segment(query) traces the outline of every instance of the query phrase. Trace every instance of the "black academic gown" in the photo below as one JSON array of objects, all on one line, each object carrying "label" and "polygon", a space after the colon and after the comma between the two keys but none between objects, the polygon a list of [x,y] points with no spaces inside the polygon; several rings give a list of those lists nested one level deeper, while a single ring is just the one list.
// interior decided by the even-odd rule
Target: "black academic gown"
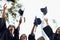
[{"label": "black academic gown", "polygon": [[19,32],[18,28],[16,29],[15,29],[14,33],[14,37],[11,35],[9,31],[6,27],[6,23],[4,18],[0,18],[0,40],[19,40]]},{"label": "black academic gown", "polygon": [[54,34],[50,26],[48,25],[44,28],[43,29],[45,33],[46,33],[50,40],[60,40],[60,35],[59,35],[55,33]]},{"label": "black academic gown", "polygon": [[18,29],[15,29],[14,36],[10,33],[8,29],[5,31],[3,38],[1,39],[4,40],[19,40],[19,34]]},{"label": "black academic gown", "polygon": [[1,40],[1,38],[2,38],[4,33],[6,29],[6,23],[4,18],[0,18],[0,39]]},{"label": "black academic gown", "polygon": [[35,40],[35,35],[33,34],[31,34],[28,36],[28,40]]}]

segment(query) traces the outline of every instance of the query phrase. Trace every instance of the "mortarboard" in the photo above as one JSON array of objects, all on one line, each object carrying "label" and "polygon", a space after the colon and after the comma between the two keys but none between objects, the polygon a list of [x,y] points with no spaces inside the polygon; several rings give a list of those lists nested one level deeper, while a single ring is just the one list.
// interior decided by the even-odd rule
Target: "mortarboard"
[{"label": "mortarboard", "polygon": [[18,13],[22,16],[23,16],[23,12],[25,12],[23,10],[19,9]]},{"label": "mortarboard", "polygon": [[36,26],[41,24],[41,22],[42,22],[40,18],[37,18],[35,17],[34,23]]},{"label": "mortarboard", "polygon": [[46,15],[47,13],[47,7],[43,8],[40,9],[43,14]]},{"label": "mortarboard", "polygon": [[6,0],[8,1],[15,2],[15,0]]}]

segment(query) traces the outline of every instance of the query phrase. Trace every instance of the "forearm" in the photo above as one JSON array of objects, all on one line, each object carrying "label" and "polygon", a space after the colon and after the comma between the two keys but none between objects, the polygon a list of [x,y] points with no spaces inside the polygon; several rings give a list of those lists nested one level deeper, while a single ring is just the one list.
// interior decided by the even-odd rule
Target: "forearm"
[{"label": "forearm", "polygon": [[48,25],[49,25],[47,21],[46,23]]},{"label": "forearm", "polygon": [[20,18],[17,28],[20,30],[20,26],[22,22],[22,18]]},{"label": "forearm", "polygon": [[33,34],[35,26],[35,24],[32,29],[31,34]]},{"label": "forearm", "polygon": [[3,9],[2,18],[5,18],[5,11],[7,7],[6,4],[4,4]]},{"label": "forearm", "polygon": [[5,9],[3,9],[2,18],[5,18]]},{"label": "forearm", "polygon": [[20,22],[17,27],[18,30],[20,30],[20,24],[21,26]]}]

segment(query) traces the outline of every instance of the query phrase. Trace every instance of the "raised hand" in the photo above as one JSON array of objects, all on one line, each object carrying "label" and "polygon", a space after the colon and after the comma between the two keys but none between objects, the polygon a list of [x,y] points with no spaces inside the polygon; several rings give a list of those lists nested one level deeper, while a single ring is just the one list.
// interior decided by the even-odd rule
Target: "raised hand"
[{"label": "raised hand", "polygon": [[16,28],[20,29],[20,26],[22,22],[22,19],[21,16],[18,24],[18,27]]},{"label": "raised hand", "polygon": [[7,7],[6,4],[4,4],[3,9],[4,10],[6,10]]},{"label": "raised hand", "polygon": [[44,19],[47,25],[48,25],[48,18],[46,18]]},{"label": "raised hand", "polygon": [[3,9],[2,18],[5,18],[5,11],[7,7],[6,4],[4,4]]}]

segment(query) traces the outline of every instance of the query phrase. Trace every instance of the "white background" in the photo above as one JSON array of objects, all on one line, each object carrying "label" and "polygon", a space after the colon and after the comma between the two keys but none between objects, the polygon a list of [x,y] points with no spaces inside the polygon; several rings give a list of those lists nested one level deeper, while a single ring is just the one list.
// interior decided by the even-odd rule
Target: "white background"
[{"label": "white background", "polygon": [[[39,17],[40,18],[44,21],[43,19],[47,17],[49,21],[50,26],[52,27],[54,33],[56,31],[56,28],[60,26],[60,5],[59,4],[60,4],[60,0],[20,0],[18,3],[21,3],[23,5],[23,8],[25,8],[24,14],[23,17],[25,17],[26,18],[26,22],[24,23],[23,21],[20,27],[20,35],[25,34],[28,36],[31,33],[31,30],[33,26],[33,23],[35,18],[35,16]],[[44,35],[46,34],[43,33],[42,35],[42,29],[41,29],[41,25],[39,25],[35,33],[36,39],[39,38],[40,36],[44,36],[45,37]],[[42,12],[40,11],[40,8],[47,6],[48,12],[46,16],[44,16],[44,18],[42,18],[43,16]],[[6,3],[6,1],[5,0],[0,1],[0,5],[3,6],[4,3]],[[53,19],[56,20],[56,23],[53,23]],[[10,7],[11,4],[9,5],[9,3],[7,3],[8,7]],[[46,26],[45,21],[43,26]],[[14,24],[17,26],[17,23]],[[48,38],[45,39],[48,40]],[[12,22],[11,23],[12,24]],[[56,24],[58,24],[56,25]],[[43,34],[45,34],[43,35]],[[7,24],[8,25],[8,24]]]}]

